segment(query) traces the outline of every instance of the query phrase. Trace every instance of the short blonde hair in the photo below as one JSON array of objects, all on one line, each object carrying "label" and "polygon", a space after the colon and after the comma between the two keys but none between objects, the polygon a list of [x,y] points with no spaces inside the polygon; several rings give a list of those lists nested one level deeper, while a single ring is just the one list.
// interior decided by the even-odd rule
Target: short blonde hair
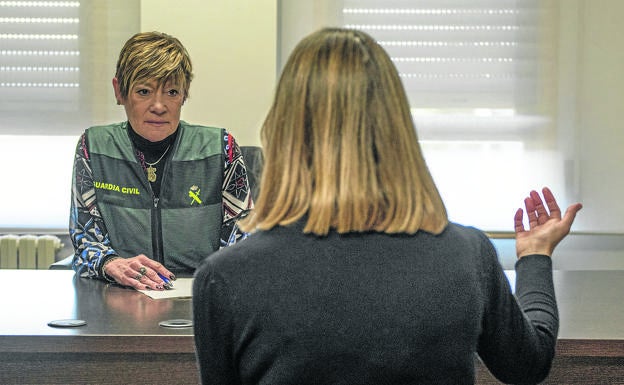
[{"label": "short blonde hair", "polygon": [[253,214],[241,227],[246,230],[269,229],[278,225],[288,225],[307,215],[304,232],[325,235],[333,228],[340,233],[373,231],[389,233],[414,233],[421,230],[439,234],[448,224],[447,213],[421,152],[406,95],[396,68],[387,54],[369,35],[355,30],[328,28],[309,35],[300,42],[290,56],[279,80],[273,102],[261,129],[261,136],[265,160],[259,193]]},{"label": "short blonde hair", "polygon": [[144,32],[133,35],[125,44],[120,52],[116,67],[116,76],[119,85],[121,96],[125,99],[134,84],[155,79],[159,86],[171,80],[180,85],[185,99],[189,96],[189,88],[193,77],[190,57],[186,49],[177,38],[160,32]]}]

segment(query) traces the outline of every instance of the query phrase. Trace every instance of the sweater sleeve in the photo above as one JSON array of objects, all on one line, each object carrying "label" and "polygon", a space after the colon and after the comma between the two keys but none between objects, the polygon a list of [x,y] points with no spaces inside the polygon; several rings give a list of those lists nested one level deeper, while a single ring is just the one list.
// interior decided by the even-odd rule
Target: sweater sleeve
[{"label": "sweater sleeve", "polygon": [[232,341],[232,325],[230,312],[232,308],[229,304],[229,296],[226,283],[223,277],[213,271],[209,261],[205,261],[196,271],[193,284],[193,313],[196,356],[200,370],[201,383],[215,385],[232,385],[241,384],[236,372]]},{"label": "sweater sleeve", "polygon": [[247,170],[240,148],[233,136],[226,132],[224,136],[223,151],[225,155],[225,162],[222,191],[223,213],[223,221],[220,233],[220,248],[230,246],[250,235],[242,230],[238,227],[238,221],[246,217],[253,207],[253,199],[249,185]]},{"label": "sweater sleeve", "polygon": [[482,332],[479,340],[478,353],[484,363],[495,377],[506,383],[523,384],[535,384],[545,379],[549,372],[554,355],[559,323],[552,276],[552,262],[549,256],[535,255],[523,257],[515,264],[516,276],[516,296],[512,294],[509,283],[498,260],[491,260],[496,254],[492,246],[489,267],[485,269],[483,279],[488,284],[484,286],[485,304],[482,322]]},{"label": "sweater sleeve", "polygon": [[96,196],[93,184],[93,175],[90,165],[86,134],[83,134],[77,144],[74,160],[71,191],[69,233],[75,251],[72,264],[74,271],[82,277],[104,278],[101,270],[104,263],[109,259],[118,255],[111,245],[105,225],[97,207]]}]

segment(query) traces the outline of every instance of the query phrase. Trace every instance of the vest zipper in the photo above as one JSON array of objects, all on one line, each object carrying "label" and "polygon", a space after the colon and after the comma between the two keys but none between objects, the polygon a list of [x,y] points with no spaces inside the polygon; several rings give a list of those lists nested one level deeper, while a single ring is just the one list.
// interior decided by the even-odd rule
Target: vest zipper
[{"label": "vest zipper", "polygon": [[161,219],[160,210],[158,206],[159,202],[159,197],[153,197],[152,224],[152,235],[153,255],[153,259],[159,262],[164,265],[164,257],[162,254],[163,245],[162,244],[162,236]]}]

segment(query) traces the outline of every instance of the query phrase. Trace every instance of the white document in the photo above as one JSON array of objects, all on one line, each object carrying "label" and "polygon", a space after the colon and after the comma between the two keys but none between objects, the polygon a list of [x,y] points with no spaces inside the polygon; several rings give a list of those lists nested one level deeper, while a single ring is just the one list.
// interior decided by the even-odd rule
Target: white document
[{"label": "white document", "polygon": [[137,290],[154,299],[175,298],[192,298],[192,290],[193,278],[179,278],[173,281],[173,287],[162,291],[152,290]]}]

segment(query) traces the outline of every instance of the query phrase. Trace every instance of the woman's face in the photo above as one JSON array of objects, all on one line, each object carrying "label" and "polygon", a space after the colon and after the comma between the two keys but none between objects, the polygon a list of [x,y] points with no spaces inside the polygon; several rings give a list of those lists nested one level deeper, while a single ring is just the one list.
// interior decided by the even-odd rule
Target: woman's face
[{"label": "woman's face", "polygon": [[124,105],[128,120],[136,133],[148,140],[154,142],[163,140],[177,130],[180,119],[181,108],[185,99],[181,86],[169,81],[159,88],[157,81],[153,80],[135,83],[128,92],[127,98],[123,98],[119,90],[119,85],[116,78],[113,78],[113,84],[118,102]]}]

